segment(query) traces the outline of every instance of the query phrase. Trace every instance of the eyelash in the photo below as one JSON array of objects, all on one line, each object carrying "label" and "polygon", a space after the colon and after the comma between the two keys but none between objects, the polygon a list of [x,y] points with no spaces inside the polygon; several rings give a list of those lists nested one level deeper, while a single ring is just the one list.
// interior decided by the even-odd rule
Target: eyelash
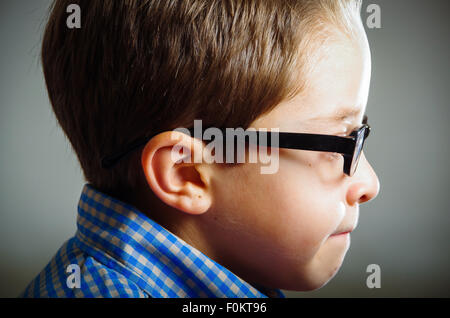
[{"label": "eyelash", "polygon": [[[345,130],[347,131],[337,135],[340,136],[349,137],[352,131],[353,131],[358,128],[355,126]],[[348,118],[348,116],[341,116],[340,119],[340,120],[343,124]],[[359,125],[367,123],[367,117],[365,114],[363,117],[362,123]]]},{"label": "eyelash", "polygon": [[340,133],[341,134],[337,134],[337,136],[342,137],[349,137],[351,133],[352,130],[348,130],[348,131]]},{"label": "eyelash", "polygon": [[354,130],[358,128],[356,126],[354,127],[350,127],[347,129],[344,130],[346,131],[339,134],[337,135],[340,136],[345,137],[349,137]]}]

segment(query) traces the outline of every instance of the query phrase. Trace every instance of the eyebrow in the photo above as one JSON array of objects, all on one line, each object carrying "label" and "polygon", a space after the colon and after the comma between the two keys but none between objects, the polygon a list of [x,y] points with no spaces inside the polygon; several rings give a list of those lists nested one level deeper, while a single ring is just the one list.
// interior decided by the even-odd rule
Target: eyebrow
[{"label": "eyebrow", "polygon": [[343,107],[345,108],[340,108],[329,115],[322,116],[314,118],[317,120],[325,120],[330,121],[339,122],[345,119],[352,119],[357,118],[360,114],[362,110],[361,108],[347,107]]}]

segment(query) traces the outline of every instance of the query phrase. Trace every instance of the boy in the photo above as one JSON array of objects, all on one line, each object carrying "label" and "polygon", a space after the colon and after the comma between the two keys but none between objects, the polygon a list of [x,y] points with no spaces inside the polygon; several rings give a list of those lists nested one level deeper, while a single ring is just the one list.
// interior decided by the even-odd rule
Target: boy
[{"label": "boy", "polygon": [[[336,274],[350,245],[350,233],[357,225],[360,204],[374,198],[379,190],[379,181],[361,150],[370,129],[362,123],[368,96],[371,69],[370,52],[360,17],[360,2],[355,0],[273,1],[248,0],[200,1],[164,0],[78,1],[81,11],[81,29],[68,29],[66,7],[75,1],[55,1],[43,40],[42,57],[45,78],[52,106],[58,120],[76,152],[87,181],[78,204],[77,233],[63,245],[49,264],[23,292],[25,297],[282,297],[281,289],[305,291],[320,288]],[[201,120],[204,127],[271,129],[279,130],[279,148],[271,147],[268,152],[277,151],[278,166],[274,174],[261,174],[262,162],[222,164],[218,162],[183,160],[198,155],[208,157],[203,141],[175,129],[181,127],[193,128],[195,118]],[[264,144],[257,148],[246,148],[247,153],[262,151]]]}]

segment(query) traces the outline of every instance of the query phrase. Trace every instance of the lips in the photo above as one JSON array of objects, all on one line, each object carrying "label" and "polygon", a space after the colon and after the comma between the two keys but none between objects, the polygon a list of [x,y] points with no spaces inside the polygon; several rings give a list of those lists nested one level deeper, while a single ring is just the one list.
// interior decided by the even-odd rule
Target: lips
[{"label": "lips", "polygon": [[331,236],[335,236],[348,234],[352,231],[346,231],[348,232],[343,232],[334,234]]},{"label": "lips", "polygon": [[336,233],[331,235],[332,236],[342,235],[349,234],[354,230],[352,229],[348,229],[350,230],[345,230],[341,232]]}]

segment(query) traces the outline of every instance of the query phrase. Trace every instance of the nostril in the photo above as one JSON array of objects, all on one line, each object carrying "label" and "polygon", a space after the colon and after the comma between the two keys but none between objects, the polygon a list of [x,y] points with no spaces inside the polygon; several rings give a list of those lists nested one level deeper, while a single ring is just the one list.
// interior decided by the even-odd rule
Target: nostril
[{"label": "nostril", "polygon": [[360,204],[365,202],[369,201],[369,197],[365,194],[364,195],[360,197],[359,202]]}]

